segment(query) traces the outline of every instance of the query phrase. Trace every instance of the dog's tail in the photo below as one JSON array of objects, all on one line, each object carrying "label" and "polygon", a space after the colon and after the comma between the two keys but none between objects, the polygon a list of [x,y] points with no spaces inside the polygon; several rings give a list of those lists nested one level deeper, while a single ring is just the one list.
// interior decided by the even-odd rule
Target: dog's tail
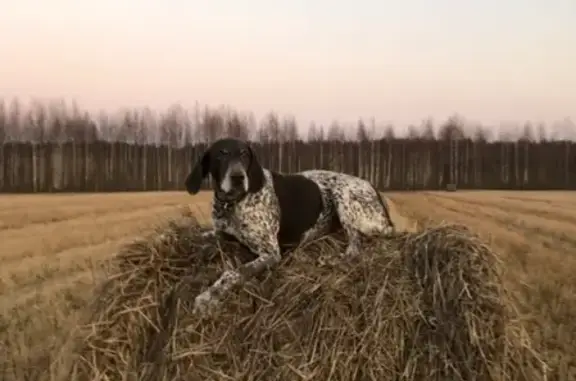
[{"label": "dog's tail", "polygon": [[377,195],[379,201],[383,208],[384,214],[385,217],[393,231],[395,231],[395,226],[393,221],[390,215],[388,204],[384,197],[382,195],[373,184],[372,186]]}]

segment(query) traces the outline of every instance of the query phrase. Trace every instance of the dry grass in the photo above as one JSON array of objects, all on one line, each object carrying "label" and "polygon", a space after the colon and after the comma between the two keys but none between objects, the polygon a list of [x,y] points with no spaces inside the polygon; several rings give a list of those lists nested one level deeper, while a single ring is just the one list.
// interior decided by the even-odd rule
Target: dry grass
[{"label": "dry grass", "polygon": [[506,287],[513,292],[535,347],[540,349],[550,366],[549,380],[576,380],[576,192],[509,192],[499,191],[489,192],[461,191],[456,193],[432,192],[413,194],[398,194],[393,197],[395,203],[405,216],[424,224],[430,219],[436,222],[449,221],[462,223],[471,228],[502,253],[506,271],[504,279]]},{"label": "dry grass", "polygon": [[[75,325],[93,294],[94,285],[98,283],[102,260],[110,257],[126,241],[150,231],[152,227],[162,223],[185,203],[198,202],[193,208],[202,218],[208,215],[208,196],[202,195],[193,198],[182,193],[94,195],[12,196],[0,197],[0,339],[0,379],[29,380],[52,379],[61,363],[53,363],[52,372],[46,371],[55,354],[67,350],[63,345],[68,334]],[[478,232],[502,252],[506,268],[505,284],[517,298],[536,348],[540,348],[551,368],[548,374],[548,380],[576,380],[576,295],[576,259],[574,255],[576,243],[576,196],[567,193],[457,192],[453,193],[395,194],[391,198],[402,214],[423,224],[427,218],[462,222]],[[411,220],[401,222],[407,228],[411,228]]]},{"label": "dry grass", "polygon": [[239,266],[253,256],[236,243],[208,242],[201,235],[203,229],[190,216],[176,219],[150,237],[126,247],[112,263],[110,279],[96,295],[92,314],[79,336],[72,376],[73,380],[246,380],[378,380],[529,381],[541,379],[541,362],[533,353],[500,281],[499,260],[492,250],[463,227],[442,226],[419,233],[398,235],[395,239],[366,242],[362,256],[346,263],[336,258],[343,248],[341,237],[329,237],[297,250],[277,269],[231,294],[222,309],[210,319],[199,320],[190,311],[192,298],[226,268]]}]

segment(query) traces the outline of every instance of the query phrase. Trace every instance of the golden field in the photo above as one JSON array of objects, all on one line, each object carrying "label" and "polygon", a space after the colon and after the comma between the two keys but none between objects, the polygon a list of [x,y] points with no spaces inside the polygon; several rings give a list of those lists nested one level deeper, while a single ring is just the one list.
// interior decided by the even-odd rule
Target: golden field
[{"label": "golden field", "polygon": [[[206,193],[192,197],[183,192],[160,193],[37,195],[0,196],[0,379],[31,380],[54,378],[60,362],[65,362],[65,340],[80,317],[94,286],[99,283],[99,266],[124,243],[149,231],[188,205],[203,219],[208,219],[210,194]],[[576,192],[488,192],[453,192],[389,193],[394,216],[401,228],[408,229],[425,225],[428,220],[458,222],[466,224],[490,242],[500,253],[505,265],[507,286],[514,293],[535,347],[541,351],[550,366],[551,379],[576,379],[576,265]]]}]

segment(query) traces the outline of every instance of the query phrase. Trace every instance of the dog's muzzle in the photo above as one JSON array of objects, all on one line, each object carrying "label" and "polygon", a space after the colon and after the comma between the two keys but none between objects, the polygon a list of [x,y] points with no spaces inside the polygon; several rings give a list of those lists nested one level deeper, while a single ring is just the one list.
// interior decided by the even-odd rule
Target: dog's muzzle
[{"label": "dog's muzzle", "polygon": [[235,163],[229,167],[225,174],[220,187],[223,194],[225,198],[234,198],[240,196],[248,191],[248,181],[247,174],[244,168],[241,163]]},{"label": "dog's muzzle", "polygon": [[230,174],[230,181],[232,188],[232,189],[237,188],[243,188],[244,186],[245,177],[245,173],[239,171]]}]

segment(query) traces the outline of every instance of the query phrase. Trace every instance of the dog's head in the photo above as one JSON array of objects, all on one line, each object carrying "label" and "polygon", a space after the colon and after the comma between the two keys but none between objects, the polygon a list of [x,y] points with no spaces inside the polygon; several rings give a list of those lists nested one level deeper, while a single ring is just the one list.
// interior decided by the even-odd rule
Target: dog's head
[{"label": "dog's head", "polygon": [[248,193],[258,192],[264,185],[264,176],[263,171],[252,149],[247,142],[238,139],[226,138],[215,141],[202,156],[186,179],[185,184],[187,190],[191,195],[199,192],[203,180],[209,173],[214,183],[215,197],[223,201],[232,202],[241,199]]}]

